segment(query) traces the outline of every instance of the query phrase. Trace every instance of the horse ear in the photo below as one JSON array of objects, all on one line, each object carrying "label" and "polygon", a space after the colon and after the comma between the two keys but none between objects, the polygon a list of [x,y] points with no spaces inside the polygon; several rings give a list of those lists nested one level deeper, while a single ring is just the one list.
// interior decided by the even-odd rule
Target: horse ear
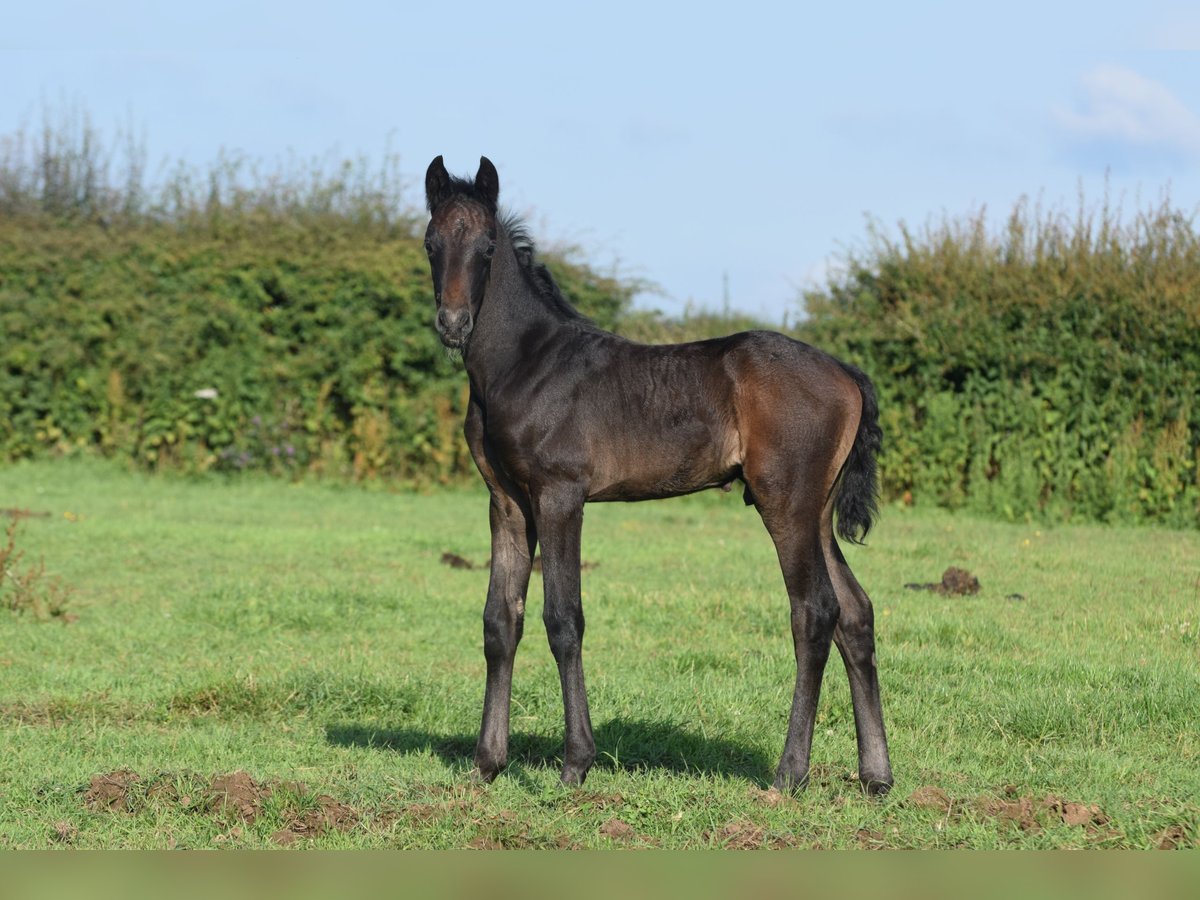
[{"label": "horse ear", "polygon": [[497,170],[490,160],[486,156],[481,156],[479,168],[475,178],[475,186],[477,191],[490,207],[492,212],[496,212],[499,188],[499,182]]},{"label": "horse ear", "polygon": [[443,156],[439,155],[430,163],[425,176],[425,185],[428,209],[432,212],[434,208],[444,200],[448,198],[451,192],[451,178],[444,165]]}]

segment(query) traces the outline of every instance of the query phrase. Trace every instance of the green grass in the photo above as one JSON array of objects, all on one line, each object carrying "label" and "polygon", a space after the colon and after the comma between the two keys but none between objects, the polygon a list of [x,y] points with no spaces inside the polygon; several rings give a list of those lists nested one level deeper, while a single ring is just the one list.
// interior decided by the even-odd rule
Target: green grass
[{"label": "green grass", "polygon": [[[481,609],[488,573],[442,566],[446,550],[480,563],[488,556],[486,497],[480,490],[414,494],[256,480],[182,480],[129,474],[95,462],[57,462],[0,468],[0,505],[51,514],[21,521],[17,544],[71,589],[69,622],[0,613],[0,847],[455,847],[478,846],[1112,847],[1193,846],[1200,835],[1200,534],[1167,530],[1006,525],[935,512],[887,508],[867,548],[847,548],[850,561],[875,602],[884,703],[898,785],[885,801],[869,801],[856,788],[852,710],[839,658],[829,664],[814,746],[812,783],[793,800],[766,793],[782,744],[794,675],[787,605],[773,549],[757,517],[734,492],[646,504],[589,506],[584,539],[587,671],[599,759],[583,789],[558,785],[562,730],[558,681],[540,622],[540,576],[533,576],[529,620],[514,679],[512,763],[492,786],[467,780],[482,697]],[[904,583],[936,581],[948,564],[968,568],[984,586],[974,597],[948,598],[905,590]],[[238,791],[213,778],[238,773]]]}]

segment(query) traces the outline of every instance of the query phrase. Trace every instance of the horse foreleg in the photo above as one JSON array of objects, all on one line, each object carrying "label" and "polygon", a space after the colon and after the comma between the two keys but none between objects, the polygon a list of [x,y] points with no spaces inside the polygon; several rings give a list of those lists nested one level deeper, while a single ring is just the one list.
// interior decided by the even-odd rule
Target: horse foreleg
[{"label": "horse foreleg", "polygon": [[571,488],[544,489],[534,494],[533,505],[542,552],[542,567],[545,597],[543,615],[549,643],[559,671],[564,706],[565,734],[564,762],[561,777],[564,784],[582,784],[595,759],[595,747],[587,700],[581,653],[584,624],[580,587],[580,547],[583,512],[583,492]]},{"label": "horse foreleg", "polygon": [[487,666],[487,675],[482,722],[474,758],[477,773],[484,781],[491,781],[507,763],[512,674],[515,655],[523,631],[524,609],[536,537],[531,520],[516,501],[500,493],[493,493],[490,510],[492,549],[490,578],[484,614],[484,649]]}]

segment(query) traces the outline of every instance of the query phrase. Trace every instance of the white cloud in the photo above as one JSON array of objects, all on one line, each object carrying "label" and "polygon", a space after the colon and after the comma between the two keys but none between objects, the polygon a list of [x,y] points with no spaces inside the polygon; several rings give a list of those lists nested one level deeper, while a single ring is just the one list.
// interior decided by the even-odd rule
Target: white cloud
[{"label": "white cloud", "polygon": [[1055,115],[1059,126],[1078,141],[1124,145],[1134,149],[1164,151],[1200,159],[1200,117],[1186,106],[1164,85],[1129,69],[1116,66],[1099,66],[1082,76],[1080,101],[1074,110],[1057,110]]}]

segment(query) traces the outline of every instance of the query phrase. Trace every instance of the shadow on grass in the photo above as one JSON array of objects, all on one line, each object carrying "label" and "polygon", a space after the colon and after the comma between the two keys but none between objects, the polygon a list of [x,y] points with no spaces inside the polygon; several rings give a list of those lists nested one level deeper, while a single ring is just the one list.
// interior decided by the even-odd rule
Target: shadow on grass
[{"label": "shadow on grass", "polygon": [[[659,769],[681,773],[728,775],[768,784],[774,774],[774,763],[759,750],[745,744],[697,735],[674,724],[639,720],[613,719],[594,729],[597,756],[595,768],[600,770]],[[422,729],[383,729],[353,724],[333,724],[326,727],[326,739],[336,746],[372,748],[403,753],[434,753],[450,765],[471,765],[476,738],[475,734],[436,734]],[[510,737],[509,762],[534,767],[560,767],[563,746],[561,736],[515,733]]]}]

